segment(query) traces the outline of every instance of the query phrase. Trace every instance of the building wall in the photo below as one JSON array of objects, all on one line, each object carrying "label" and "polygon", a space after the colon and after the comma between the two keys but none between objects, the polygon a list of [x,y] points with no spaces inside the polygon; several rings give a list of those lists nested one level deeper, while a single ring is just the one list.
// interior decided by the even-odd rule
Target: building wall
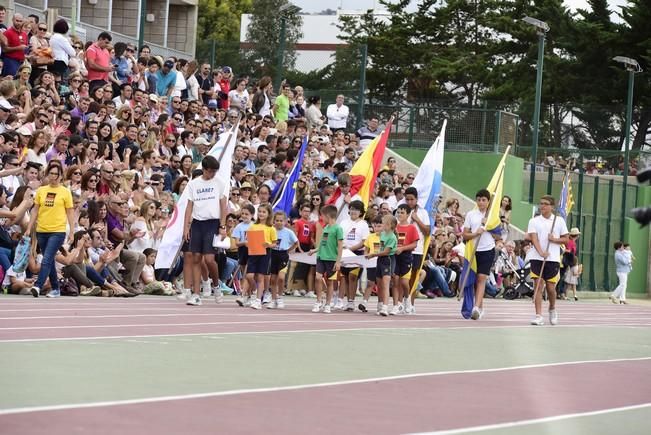
[{"label": "building wall", "polygon": [[138,26],[139,2],[132,0],[113,0],[113,10],[111,26],[111,30],[133,37],[137,37],[138,31]]},{"label": "building wall", "polygon": [[154,14],[154,22],[145,22],[145,40],[157,44],[164,44],[165,28],[166,2],[159,0],[147,0],[147,9],[146,14]]},{"label": "building wall", "polygon": [[[108,28],[109,24],[108,19],[110,11],[109,10],[109,0],[98,0],[96,5],[91,5],[86,2],[82,1],[80,11],[79,21],[89,23],[98,27]],[[67,3],[68,14],[70,12],[69,1]]]},{"label": "building wall", "polygon": [[168,38],[167,42],[169,47],[179,50],[185,51],[189,51],[193,48],[196,32],[196,8],[179,5],[170,5],[168,32]]}]

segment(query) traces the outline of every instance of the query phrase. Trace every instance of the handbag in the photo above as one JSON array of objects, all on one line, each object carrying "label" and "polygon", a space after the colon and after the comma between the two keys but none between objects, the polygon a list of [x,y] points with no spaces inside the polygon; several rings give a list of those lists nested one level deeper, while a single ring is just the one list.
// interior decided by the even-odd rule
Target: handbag
[{"label": "handbag", "polygon": [[27,267],[31,248],[31,236],[23,236],[17,246],[14,257],[13,270],[17,273],[23,273]]},{"label": "handbag", "polygon": [[62,296],[79,296],[79,292],[77,284],[72,278],[63,278],[60,283],[60,292]]}]

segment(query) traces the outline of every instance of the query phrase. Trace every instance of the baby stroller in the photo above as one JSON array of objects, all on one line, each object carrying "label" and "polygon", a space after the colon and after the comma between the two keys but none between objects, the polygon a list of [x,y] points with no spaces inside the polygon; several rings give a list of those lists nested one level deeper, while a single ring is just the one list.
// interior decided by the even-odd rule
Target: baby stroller
[{"label": "baby stroller", "polygon": [[528,264],[521,268],[517,268],[506,256],[503,258],[504,262],[504,266],[513,273],[514,282],[510,286],[505,288],[503,295],[504,299],[510,300],[527,297],[533,297],[534,293],[533,282],[529,279],[530,271]]}]

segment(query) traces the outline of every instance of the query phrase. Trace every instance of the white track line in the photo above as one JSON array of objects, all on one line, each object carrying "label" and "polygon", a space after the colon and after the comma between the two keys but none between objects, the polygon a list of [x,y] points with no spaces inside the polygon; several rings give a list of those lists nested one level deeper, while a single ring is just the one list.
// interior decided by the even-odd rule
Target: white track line
[{"label": "white track line", "polygon": [[52,411],[126,405],[178,400],[185,400],[202,398],[273,392],[302,390],[316,388],[332,387],[379,382],[437,376],[482,373],[489,373],[520,370],[562,366],[639,361],[650,361],[651,357],[628,358],[596,360],[568,361],[553,363],[545,363],[485,369],[478,369],[420,373],[361,379],[288,386],[233,390],[194,394],[165,396],[134,399],[72,404],[26,407],[0,410],[0,415],[4,415],[48,411]]},{"label": "white track line", "polygon": [[[66,337],[44,338],[0,339],[0,344],[46,342],[117,340],[139,338],[197,337],[210,338],[224,336],[250,336],[272,334],[294,334],[328,332],[335,333],[369,331],[375,331],[377,335],[384,335],[382,331],[412,331],[433,332],[463,330],[514,329],[544,330],[552,327],[543,328],[526,325],[511,325],[507,326],[501,325],[468,326],[406,327],[391,327],[388,323],[386,327],[342,328],[322,329],[282,330],[260,331],[207,332],[193,333],[159,334],[118,335],[108,336]],[[640,325],[636,324],[630,325],[592,325],[555,325],[553,329],[600,328],[606,328],[645,329],[651,325]]]},{"label": "white track line", "polygon": [[524,420],[479,426],[475,426],[455,429],[429,432],[415,433],[410,435],[452,435],[503,429],[543,423],[547,423],[575,418],[589,417],[594,416],[618,412],[623,412],[651,407],[651,403],[644,403],[635,405],[591,411],[553,416],[534,419]]}]

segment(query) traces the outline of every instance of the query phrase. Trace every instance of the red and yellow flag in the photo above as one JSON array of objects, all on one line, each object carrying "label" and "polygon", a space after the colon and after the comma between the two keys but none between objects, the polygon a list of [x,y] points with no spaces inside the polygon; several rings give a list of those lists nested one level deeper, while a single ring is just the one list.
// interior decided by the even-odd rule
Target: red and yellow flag
[{"label": "red and yellow flag", "polygon": [[[383,132],[374,139],[363,152],[350,171],[351,181],[350,196],[358,195],[362,198],[365,208],[367,207],[376,182],[377,176],[381,168],[387,143],[391,128],[392,120],[390,118]],[[328,201],[328,204],[335,204],[337,200],[341,195],[341,191],[338,186],[337,189]]]}]

